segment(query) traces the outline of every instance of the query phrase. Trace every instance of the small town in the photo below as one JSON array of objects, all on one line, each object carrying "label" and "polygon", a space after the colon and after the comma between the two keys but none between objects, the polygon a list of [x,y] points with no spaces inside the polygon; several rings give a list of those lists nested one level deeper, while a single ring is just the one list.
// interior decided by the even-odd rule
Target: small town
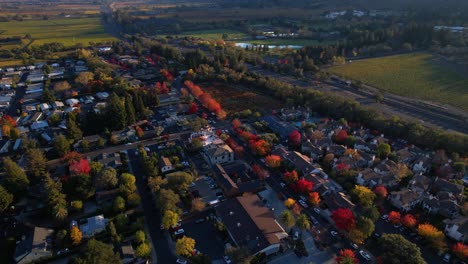
[{"label": "small town", "polygon": [[[441,77],[447,83],[435,93],[427,84],[427,93],[441,100],[430,100],[420,95],[406,97],[397,92],[383,92],[366,73],[356,71],[363,79],[354,79],[344,67],[358,67],[371,60],[385,60],[389,66],[393,57],[405,59],[438,63],[437,71],[449,64],[434,60],[453,55],[448,62],[461,61],[454,54],[462,53],[468,24],[451,24],[452,19],[442,19],[423,25],[414,11],[342,4],[322,9],[311,17],[298,8],[303,4],[310,10],[323,7],[300,0],[291,11],[283,1],[275,1],[276,10],[260,0],[237,4],[219,0],[190,3],[168,1],[158,5],[145,1],[134,3],[113,1],[70,5],[76,12],[65,12],[58,2],[50,5],[50,15],[32,19],[24,15],[12,16],[15,3],[4,0],[0,37],[0,263],[105,264],[211,264],[401,264],[467,263],[468,257],[468,132],[464,89],[451,105],[444,91],[456,85],[447,81],[455,75]],[[67,44],[46,41],[33,34],[3,35],[3,23],[20,23],[25,22],[79,20],[83,23],[98,23],[101,28],[92,34],[109,34],[109,39],[87,40],[74,33]],[[302,18],[286,18],[277,12],[283,7]],[[413,76],[403,78],[398,67],[394,79],[412,80]],[[18,10],[37,9],[25,1]],[[191,17],[192,12],[209,15],[202,19]],[[198,28],[209,25],[208,33],[199,33]],[[79,27],[71,23],[63,28],[74,30]],[[372,22],[384,28],[372,31]],[[212,14],[222,10],[221,19]],[[457,80],[457,85],[466,86],[466,82]],[[351,29],[348,23],[364,31]],[[47,30],[57,30],[51,24]]]}]

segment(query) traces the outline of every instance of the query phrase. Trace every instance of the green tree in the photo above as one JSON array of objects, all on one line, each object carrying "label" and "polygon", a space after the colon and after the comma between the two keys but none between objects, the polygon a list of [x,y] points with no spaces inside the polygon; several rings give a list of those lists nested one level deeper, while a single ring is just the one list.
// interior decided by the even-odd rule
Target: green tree
[{"label": "green tree", "polygon": [[27,168],[30,174],[36,178],[40,178],[44,177],[48,175],[47,166],[47,160],[45,156],[44,155],[43,151],[37,148],[32,148],[27,150],[26,154],[27,160]]},{"label": "green tree", "polygon": [[405,239],[404,237],[398,234],[384,234],[378,241],[379,250],[382,254],[381,257],[386,263],[391,264],[398,264],[402,263],[411,264],[424,264],[426,263],[421,255],[420,249],[414,244]]},{"label": "green tree", "polygon": [[64,135],[60,134],[61,135],[56,135],[53,141],[53,144],[55,152],[59,155],[58,156],[62,157],[69,152],[71,148],[70,143],[66,137]]},{"label": "green tree", "polygon": [[121,232],[123,231],[128,223],[128,219],[126,215],[122,213],[121,213],[116,216],[115,215],[114,221],[116,228]]},{"label": "green tree", "polygon": [[166,178],[168,182],[168,187],[175,191],[182,190],[187,190],[189,185],[192,183],[193,179],[192,175],[189,173],[181,171],[177,171],[179,172],[174,172],[167,175],[166,174]]},{"label": "green tree", "polygon": [[157,193],[160,191],[161,187],[163,187],[167,185],[167,179],[159,176],[155,176],[157,177],[149,177],[148,180],[148,186],[150,189],[152,193]]},{"label": "green tree", "polygon": [[352,195],[356,198],[361,205],[365,207],[368,207],[372,205],[376,197],[375,193],[371,190],[368,188],[364,186],[356,185],[354,190],[352,191]]},{"label": "green tree", "polygon": [[357,219],[356,226],[358,229],[362,231],[366,238],[370,236],[371,236],[375,229],[375,225],[371,218],[364,217],[362,216]]},{"label": "green tree", "polygon": [[236,248],[238,247],[231,247],[225,250],[227,251],[225,252],[231,259],[233,263],[242,264],[250,264],[252,259],[252,257],[250,254],[248,249],[244,247]]},{"label": "green tree", "polygon": [[388,157],[391,152],[391,148],[389,144],[386,143],[382,143],[378,145],[377,150],[377,155],[382,159],[384,159]]},{"label": "green tree", "polygon": [[64,221],[68,215],[66,196],[62,192],[62,186],[60,181],[55,182],[47,175],[44,179],[44,188],[47,194],[47,207],[50,214],[55,220],[60,221]]},{"label": "green tree", "polygon": [[161,189],[158,194],[156,198],[156,205],[162,210],[160,211],[165,211],[170,210],[179,214],[182,210],[176,206],[180,202],[180,198],[178,194],[171,190]]},{"label": "green tree", "polygon": [[132,100],[131,96],[127,94],[125,97],[125,109],[127,116],[127,125],[130,125],[135,123],[136,121],[136,116],[135,111]]},{"label": "green tree", "polygon": [[111,189],[116,187],[118,183],[117,172],[114,168],[110,167],[107,167],[104,169],[99,173],[97,175],[95,180],[96,188],[100,190],[104,190]]},{"label": "green tree", "polygon": [[306,230],[310,229],[310,223],[308,219],[307,215],[303,214],[301,214],[297,217],[296,222],[296,226],[301,230]]},{"label": "green tree", "polygon": [[25,191],[29,185],[29,181],[24,171],[12,160],[7,156],[3,161],[3,166],[6,174],[3,183],[7,190],[15,195]]},{"label": "green tree", "polygon": [[116,212],[121,212],[125,210],[125,200],[121,196],[117,196],[114,201],[113,206],[113,210]]},{"label": "green tree", "polygon": [[91,176],[96,177],[102,172],[103,168],[103,164],[99,162],[93,161],[90,164],[90,169],[91,167],[90,174]]},{"label": "green tree", "polygon": [[76,211],[81,211],[83,207],[83,202],[80,200],[73,200],[75,201],[71,201],[70,204],[72,208]]},{"label": "green tree", "polygon": [[82,72],[75,78],[75,82],[81,84],[83,87],[88,85],[88,83],[94,79],[94,74],[91,72]]},{"label": "green tree", "polygon": [[150,256],[151,252],[151,248],[149,243],[143,243],[139,245],[138,245],[135,251],[135,255],[140,258],[148,258]]},{"label": "green tree", "polygon": [[119,257],[118,253],[114,253],[113,248],[105,243],[98,241],[94,239],[90,239],[80,254],[76,258],[72,260],[72,264],[79,264],[102,263],[121,263],[120,257]]},{"label": "green tree", "polygon": [[113,221],[110,221],[106,228],[107,228],[107,230],[110,234],[111,235],[111,239],[114,245],[118,245],[120,243],[121,239],[120,235],[118,234],[115,226]]},{"label": "green tree", "polygon": [[134,175],[128,173],[124,173],[120,176],[120,180],[119,191],[126,197],[127,197],[131,194],[136,191],[136,187],[135,184],[136,180]]},{"label": "green tree", "polygon": [[46,103],[53,103],[56,99],[54,95],[53,91],[49,90],[48,87],[44,87],[43,92],[41,98],[41,102]]},{"label": "green tree", "polygon": [[69,113],[67,117],[67,137],[71,140],[77,140],[82,139],[83,135],[83,133],[77,124],[75,119],[76,119],[75,115],[70,113]]},{"label": "green tree", "polygon": [[189,237],[185,236],[184,236],[176,241],[175,251],[177,255],[188,257],[191,256],[192,253],[195,247],[195,240]]},{"label": "green tree", "polygon": [[90,149],[90,142],[88,140],[84,139],[80,142],[80,147],[81,147],[83,152],[88,152]]},{"label": "green tree", "polygon": [[146,241],[146,237],[145,233],[141,230],[137,230],[139,231],[136,231],[135,235],[135,239],[137,243],[137,244],[141,244],[145,242]]},{"label": "green tree", "polygon": [[293,215],[291,211],[287,210],[284,210],[280,215],[280,220],[287,228],[291,228],[295,224],[295,220]]},{"label": "green tree", "polygon": [[1,184],[0,186],[0,213],[3,213],[9,206],[13,201],[13,195],[8,192]]},{"label": "green tree", "polygon": [[95,193],[95,189],[92,180],[91,176],[85,174],[81,174],[70,178],[67,182],[64,183],[64,188],[67,194],[71,198],[77,199],[85,201],[92,197]]},{"label": "green tree", "polygon": [[179,219],[179,215],[177,213],[170,210],[166,210],[162,218],[162,227],[167,230],[178,223]]},{"label": "green tree", "polygon": [[138,195],[139,194],[135,192],[131,194],[127,197],[127,202],[129,206],[133,207],[139,205],[141,201],[141,197]]},{"label": "green tree", "polygon": [[124,128],[127,124],[127,115],[126,115],[124,102],[114,93],[112,93],[109,98],[109,102],[106,108],[106,115],[107,125],[110,129],[115,130],[119,130]]},{"label": "green tree", "polygon": [[375,206],[371,206],[367,208],[364,208],[363,211],[363,215],[368,218],[372,220],[373,222],[377,221],[380,217],[380,214],[378,210]]}]

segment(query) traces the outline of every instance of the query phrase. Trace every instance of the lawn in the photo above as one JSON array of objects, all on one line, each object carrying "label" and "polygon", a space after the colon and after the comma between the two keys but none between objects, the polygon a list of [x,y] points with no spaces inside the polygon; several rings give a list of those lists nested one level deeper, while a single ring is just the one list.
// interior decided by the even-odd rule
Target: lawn
[{"label": "lawn", "polygon": [[225,33],[228,34],[228,39],[230,40],[247,38],[249,35],[243,32],[238,30],[228,29],[213,29],[211,30],[189,31],[185,31],[180,34],[177,35],[182,36],[189,36],[196,37],[209,40],[215,40],[222,39],[222,35]]},{"label": "lawn", "polygon": [[87,45],[91,42],[101,42],[115,39],[106,33],[98,17],[92,17],[90,18],[67,18],[44,20],[30,20],[20,21],[0,22],[0,28],[6,30],[0,35],[2,38],[12,36],[19,36],[23,37],[29,33],[34,40],[33,45],[55,42],[61,42],[68,46],[80,43]]},{"label": "lawn", "polygon": [[357,61],[344,65],[336,66],[329,69],[331,73],[354,80],[359,80],[365,83],[395,94],[456,106],[464,110],[468,110],[468,80],[467,76],[449,67],[441,67],[442,63],[434,56],[428,53],[415,53],[411,54],[398,55]]},{"label": "lawn", "polygon": [[295,38],[271,38],[263,40],[258,40],[244,41],[252,44],[256,44],[277,45],[285,45],[304,46],[309,46],[320,45],[329,44],[332,42],[320,42],[316,40],[307,39]]},{"label": "lawn", "polygon": [[278,109],[283,107],[283,103],[271,97],[267,96],[257,93],[253,90],[248,89],[244,87],[239,87],[228,85],[221,83],[213,83],[215,84],[202,83],[200,85],[204,91],[208,92],[213,98],[219,102],[224,110],[229,114],[240,111],[248,109],[254,111],[258,110],[263,111],[274,109]]}]

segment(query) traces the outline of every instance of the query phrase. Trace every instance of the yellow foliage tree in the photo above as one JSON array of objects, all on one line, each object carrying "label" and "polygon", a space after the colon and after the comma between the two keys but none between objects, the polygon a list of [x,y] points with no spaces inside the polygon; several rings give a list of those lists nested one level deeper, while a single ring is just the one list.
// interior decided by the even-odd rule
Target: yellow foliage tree
[{"label": "yellow foliage tree", "polygon": [[417,230],[418,234],[426,239],[430,243],[432,248],[439,250],[443,250],[446,249],[445,238],[444,233],[433,226],[431,224],[425,223],[426,224],[421,224],[419,225]]},{"label": "yellow foliage tree", "polygon": [[292,198],[288,198],[284,203],[285,206],[290,209],[294,206],[295,203],[296,205],[296,201],[293,199]]},{"label": "yellow foliage tree", "polygon": [[70,231],[70,236],[73,245],[79,245],[81,243],[82,237],[82,233],[79,229],[78,227],[74,226],[73,225]]},{"label": "yellow foliage tree", "polygon": [[10,135],[11,127],[8,125],[3,125],[2,128],[2,136],[6,137],[10,137]]},{"label": "yellow foliage tree", "polygon": [[188,257],[189,255],[190,257],[195,247],[195,240],[189,237],[183,236],[183,237],[177,240],[176,243],[175,250],[177,255],[184,256]]},{"label": "yellow foliage tree", "polygon": [[170,210],[167,210],[164,214],[162,218],[162,225],[164,229],[168,229],[173,226],[174,226],[178,223],[179,217],[179,216],[177,213]]}]

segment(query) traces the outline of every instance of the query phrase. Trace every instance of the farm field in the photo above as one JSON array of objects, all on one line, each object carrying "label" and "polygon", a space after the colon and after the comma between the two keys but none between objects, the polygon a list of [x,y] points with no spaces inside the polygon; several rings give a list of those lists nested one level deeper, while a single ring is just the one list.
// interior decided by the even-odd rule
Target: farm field
[{"label": "farm field", "polygon": [[26,34],[30,34],[33,41],[32,45],[38,45],[53,42],[60,42],[67,46],[71,46],[80,43],[87,45],[91,42],[101,42],[115,39],[106,33],[98,17],[92,17],[90,18],[65,18],[45,20],[30,20],[20,21],[0,22],[0,27],[5,31],[0,36],[2,38],[16,36],[24,37]]},{"label": "farm field", "polygon": [[442,67],[438,58],[428,53],[415,53],[409,54],[391,56],[357,61],[343,65],[333,67],[329,69],[329,72],[349,79],[362,81],[362,82],[395,94],[446,104],[458,107],[464,110],[468,110],[468,77],[448,67]]},{"label": "farm field", "polygon": [[288,45],[303,46],[318,45],[325,44],[329,44],[331,43],[325,41],[321,42],[320,42],[316,40],[307,39],[295,38],[268,38],[270,39],[260,40],[256,40],[246,41],[246,42],[254,44],[277,45]]},{"label": "farm field", "polygon": [[229,114],[243,110],[250,109],[253,111],[260,110],[268,110],[275,109],[283,107],[283,103],[268,96],[262,95],[243,87],[239,87],[231,86],[221,83],[202,83],[200,85],[204,91],[208,92],[213,98],[219,102],[224,110]]},{"label": "farm field", "polygon": [[180,36],[189,36],[210,40],[215,40],[222,39],[222,35],[225,33],[228,34],[228,38],[229,40],[238,39],[248,38],[250,36],[249,35],[241,31],[230,29],[213,29],[211,30],[189,31],[185,31],[180,34],[177,35]]}]

